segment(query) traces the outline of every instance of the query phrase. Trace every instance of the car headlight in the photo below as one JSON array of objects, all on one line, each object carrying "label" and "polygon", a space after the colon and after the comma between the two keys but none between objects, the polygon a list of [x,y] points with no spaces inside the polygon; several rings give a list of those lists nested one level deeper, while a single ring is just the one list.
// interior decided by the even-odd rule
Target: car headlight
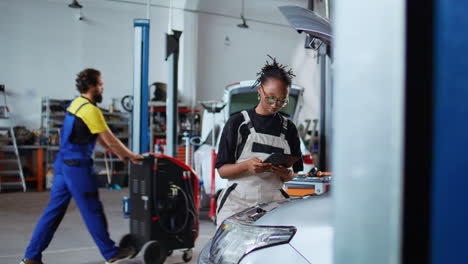
[{"label": "car headlight", "polygon": [[232,219],[225,220],[216,233],[210,250],[210,262],[216,264],[237,264],[242,258],[242,257],[257,249],[275,245],[288,243],[292,238],[296,231],[296,227],[281,226],[277,227],[273,226],[257,226],[238,222]]}]

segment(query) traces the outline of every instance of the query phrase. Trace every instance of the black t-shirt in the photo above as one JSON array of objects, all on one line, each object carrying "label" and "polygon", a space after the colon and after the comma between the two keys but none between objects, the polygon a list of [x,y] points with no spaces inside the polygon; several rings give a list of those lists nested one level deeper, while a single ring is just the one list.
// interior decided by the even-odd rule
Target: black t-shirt
[{"label": "black t-shirt", "polygon": [[92,134],[89,128],[88,127],[80,117],[76,117],[73,127],[72,133],[71,134],[69,138],[70,142],[74,144],[83,145],[93,143],[97,138],[98,134]]},{"label": "black t-shirt", "polygon": [[81,101],[76,105],[79,105],[77,110],[78,112],[74,113],[76,117],[73,126],[71,134],[69,138],[70,142],[74,144],[83,145],[89,144],[94,142],[97,138],[98,134],[93,134],[86,123],[85,123],[81,117],[82,112],[78,113],[85,105],[81,105],[82,104],[87,102],[97,108],[96,104],[90,101],[86,98],[82,96],[76,99]]},{"label": "black t-shirt", "polygon": [[[244,146],[247,138],[250,133],[248,126],[244,124],[240,129],[240,133],[242,138],[241,143],[237,146],[238,129],[241,123],[245,121],[244,116],[240,112],[230,117],[223,130],[219,146],[215,168],[219,168],[225,164],[234,164],[242,152]],[[282,129],[282,119],[279,114],[269,115],[266,116],[257,114],[254,109],[247,110],[253,126],[257,133],[270,134],[268,135],[280,136]],[[302,156],[300,146],[300,142],[296,126],[288,119],[287,131],[285,137],[290,147],[291,155]],[[293,166],[294,172],[303,171],[303,162],[301,158]],[[265,149],[264,152],[269,154],[273,153],[273,149]],[[236,155],[236,145],[237,147],[237,158]]]}]

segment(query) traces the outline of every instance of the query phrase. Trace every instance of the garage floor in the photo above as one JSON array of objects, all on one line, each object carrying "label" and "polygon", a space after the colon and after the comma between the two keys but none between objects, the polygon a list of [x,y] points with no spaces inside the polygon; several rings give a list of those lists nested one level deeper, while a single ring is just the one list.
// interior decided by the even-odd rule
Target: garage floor
[{"label": "garage floor", "polygon": [[[0,193],[0,264],[16,264],[22,258],[36,223],[47,203],[49,196],[49,192],[32,192],[24,193],[16,192],[14,193]],[[47,264],[100,264],[105,263],[87,230],[76,206],[73,200],[50,246],[44,253],[43,261]],[[122,217],[122,197],[128,195],[127,189],[121,190],[114,190],[100,189],[100,194],[109,224],[109,230],[113,239],[118,243],[121,237],[129,231],[129,220]],[[193,259],[188,263],[197,263],[198,256],[205,243],[214,235],[215,227],[213,223],[206,218],[206,212],[201,212],[200,235],[196,242]],[[177,251],[164,262],[169,264],[182,263],[182,253]]]}]

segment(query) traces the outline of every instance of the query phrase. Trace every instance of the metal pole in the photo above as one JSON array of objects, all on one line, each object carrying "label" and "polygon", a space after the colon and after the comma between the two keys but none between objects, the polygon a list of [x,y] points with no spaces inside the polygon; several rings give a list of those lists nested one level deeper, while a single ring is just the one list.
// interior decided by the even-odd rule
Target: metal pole
[{"label": "metal pole", "polygon": [[210,199],[210,207],[209,218],[214,219],[216,215],[216,202],[214,196],[215,198],[216,189],[215,185],[216,181],[215,176],[216,152],[216,138],[215,134],[216,126],[216,103],[212,103],[212,111],[213,117],[212,122],[213,126],[212,133],[212,147],[211,156],[212,160],[211,173],[211,178]]},{"label": "metal pole", "polygon": [[215,140],[216,142],[215,131],[215,127],[216,121],[215,123],[216,113],[216,105],[214,102],[212,105],[212,112],[213,116],[212,123],[213,126],[211,127],[213,128],[212,133],[212,148],[214,149],[216,148],[216,144]]},{"label": "metal pole", "polygon": [[328,124],[326,109],[327,111],[327,98],[326,75],[326,45],[322,44],[318,50],[319,61],[320,67],[320,109],[319,132],[319,169],[323,171],[328,171],[327,156],[327,149],[326,151],[327,143],[327,122]]},{"label": "metal pole", "polygon": [[185,143],[185,163],[191,167],[193,165],[190,162],[189,158],[190,156],[190,137],[188,132],[184,132],[183,135],[184,135]]},{"label": "metal pole", "polygon": [[149,38],[150,30],[149,32],[150,21],[147,19],[135,19],[134,22],[135,33],[134,38],[134,72],[133,97],[132,126],[132,151],[136,153],[144,153],[149,151],[148,115],[148,79],[149,57]]},{"label": "metal pole", "polygon": [[176,55],[174,54],[168,60],[170,65],[168,86],[167,101],[167,110],[166,115],[167,119],[166,142],[166,149],[165,154],[169,156],[175,157],[176,152],[177,138],[177,96],[178,98],[177,89],[177,62]]},{"label": "metal pole", "polygon": [[166,34],[166,58],[169,62],[169,67],[168,90],[166,102],[166,108],[167,110],[166,115],[167,119],[166,142],[166,149],[165,154],[172,157],[176,156],[177,143],[178,139],[177,126],[178,113],[177,109],[178,95],[178,71],[179,49],[179,40],[182,33],[181,31],[175,31],[174,29],[173,34]]},{"label": "metal pole", "polygon": [[151,4],[151,0],[147,0],[146,9],[146,18],[149,19],[150,19],[150,14]]}]

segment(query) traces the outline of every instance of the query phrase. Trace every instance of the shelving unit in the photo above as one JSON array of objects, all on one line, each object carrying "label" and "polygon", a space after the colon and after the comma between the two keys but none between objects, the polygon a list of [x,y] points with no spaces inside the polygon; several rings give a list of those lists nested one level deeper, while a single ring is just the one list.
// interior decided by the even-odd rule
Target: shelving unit
[{"label": "shelving unit", "polygon": [[[103,114],[110,129],[118,139],[122,141],[122,143],[128,147],[130,147],[131,143],[130,131],[131,123],[131,115],[127,112],[109,112],[103,111]],[[111,154],[111,158],[108,161],[113,176],[120,176],[112,179],[117,184],[126,186],[128,181],[127,178],[129,173],[129,169],[128,165],[124,164],[116,155]],[[93,157],[95,165],[95,170],[101,182],[105,182],[107,177],[105,167],[104,150],[101,146],[97,146],[94,152]]]},{"label": "shelving unit", "polygon": [[[200,131],[201,127],[198,109],[192,109],[184,104],[178,104],[178,137],[179,146],[177,150],[177,158],[183,162],[185,161],[185,143],[182,139],[184,136],[184,132],[186,132],[190,135],[200,135]],[[158,141],[162,140],[164,141],[166,137],[166,103],[162,101],[152,101],[148,103],[149,107],[148,109],[150,118],[149,124],[150,130],[150,152],[157,152],[155,145]]]},{"label": "shelving unit", "polygon": [[[48,97],[43,97],[41,103],[41,137],[40,144],[46,146],[45,155],[46,171],[53,169],[53,163],[55,159],[55,156],[59,149],[59,142],[60,128],[63,124],[66,109],[71,100],[64,100],[52,99]],[[103,110],[103,114],[109,127],[116,137],[122,141],[126,146],[130,146],[131,142],[130,132],[131,120],[131,115],[126,112],[110,112]],[[103,157],[103,148],[98,146],[97,146],[93,155],[95,166],[95,170],[98,176],[105,175],[105,161]],[[110,161],[113,163],[113,175],[117,175],[128,176],[128,167],[113,154]],[[125,183],[126,179],[121,181]]]},{"label": "shelving unit", "polygon": [[67,100],[53,99],[49,97],[43,97],[41,101],[41,133],[40,144],[46,146],[45,151],[45,170],[46,172],[51,169],[53,169],[53,161],[55,160],[55,156],[59,149],[60,132],[60,128],[63,124],[66,108],[71,101],[72,100]]}]

